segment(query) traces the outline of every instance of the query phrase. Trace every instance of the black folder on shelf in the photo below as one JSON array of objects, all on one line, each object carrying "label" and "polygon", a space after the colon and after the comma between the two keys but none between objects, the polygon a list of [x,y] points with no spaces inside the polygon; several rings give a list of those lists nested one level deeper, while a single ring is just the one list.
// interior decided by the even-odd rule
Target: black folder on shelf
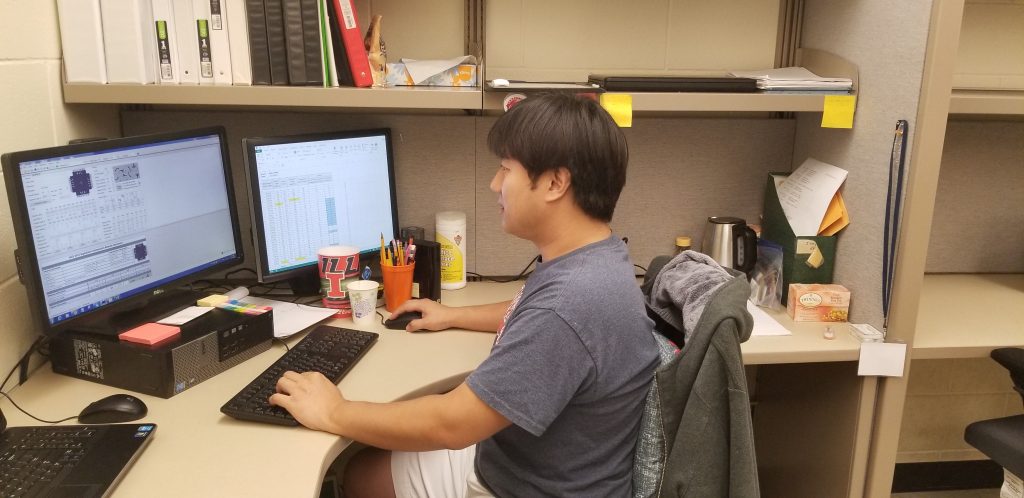
[{"label": "black folder on shelf", "polygon": [[307,77],[305,54],[305,45],[303,29],[303,17],[302,6],[299,0],[281,0],[284,35],[284,42],[289,85],[309,85],[313,82]]},{"label": "black folder on shelf", "polygon": [[247,0],[245,5],[248,24],[247,28],[250,48],[250,62],[252,73],[252,85],[271,85],[269,52],[266,21],[263,0]]},{"label": "black folder on shelf", "polygon": [[280,0],[264,0],[264,6],[266,25],[271,81],[272,85],[289,85],[289,73],[286,44],[286,39],[284,21],[284,12]]},{"label": "black folder on shelf", "polygon": [[716,92],[749,93],[757,91],[757,80],[750,78],[746,78],[723,76],[719,77],[695,76],[664,76],[606,75],[589,75],[588,82],[599,86],[607,91],[640,92]]},{"label": "black folder on shelf", "polygon": [[324,73],[322,64],[323,54],[321,45],[322,41],[321,35],[319,9],[318,5],[321,0],[301,0],[303,36],[306,75],[308,84],[322,86],[324,85]]}]

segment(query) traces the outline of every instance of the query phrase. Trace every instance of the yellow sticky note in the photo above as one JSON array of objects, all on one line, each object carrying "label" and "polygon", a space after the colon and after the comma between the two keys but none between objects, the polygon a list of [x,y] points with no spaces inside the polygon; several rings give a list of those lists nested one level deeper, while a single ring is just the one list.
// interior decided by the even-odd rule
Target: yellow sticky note
[{"label": "yellow sticky note", "polygon": [[853,123],[856,104],[856,95],[826,95],[824,98],[824,107],[822,116],[821,127],[826,128],[844,128],[849,129],[853,127]]},{"label": "yellow sticky note", "polygon": [[600,96],[600,104],[612,117],[618,126],[623,127],[631,127],[632,123],[632,98],[630,94],[614,93],[602,93]]}]

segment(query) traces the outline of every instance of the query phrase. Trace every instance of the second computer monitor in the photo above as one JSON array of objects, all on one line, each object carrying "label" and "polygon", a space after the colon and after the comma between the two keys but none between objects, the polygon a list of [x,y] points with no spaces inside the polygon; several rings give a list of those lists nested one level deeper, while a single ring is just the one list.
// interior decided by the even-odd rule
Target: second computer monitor
[{"label": "second computer monitor", "polygon": [[390,241],[397,232],[397,216],[392,145],[389,129],[375,129],[295,136],[250,138],[243,139],[246,172],[249,183],[254,245],[257,253],[257,272],[260,282],[271,282],[285,279],[304,280],[316,272],[316,253],[319,248],[332,245],[356,246],[366,258],[379,250],[381,236]]}]

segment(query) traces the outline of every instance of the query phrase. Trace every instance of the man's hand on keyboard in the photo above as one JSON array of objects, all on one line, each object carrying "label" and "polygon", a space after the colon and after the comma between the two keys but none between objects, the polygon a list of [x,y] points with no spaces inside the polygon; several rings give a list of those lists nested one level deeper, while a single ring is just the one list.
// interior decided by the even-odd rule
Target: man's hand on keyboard
[{"label": "man's hand on keyboard", "polygon": [[280,406],[288,411],[301,424],[312,429],[338,434],[340,430],[332,417],[337,415],[347,401],[343,397],[337,386],[319,372],[308,372],[300,374],[293,371],[289,371],[284,373],[277,383],[277,393],[272,395],[269,399],[270,404]]}]

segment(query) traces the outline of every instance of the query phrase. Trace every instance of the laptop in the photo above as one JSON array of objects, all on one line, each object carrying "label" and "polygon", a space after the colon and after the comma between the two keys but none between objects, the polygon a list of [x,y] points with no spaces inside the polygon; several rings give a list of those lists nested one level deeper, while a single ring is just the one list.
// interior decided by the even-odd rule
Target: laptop
[{"label": "laptop", "polygon": [[756,79],[725,76],[718,77],[696,76],[664,76],[590,75],[588,79],[589,83],[598,85],[608,91],[645,92],[729,92],[748,93],[758,91]]},{"label": "laptop", "polygon": [[6,419],[0,409],[0,497],[61,497],[90,498],[108,496],[150,440],[156,428],[154,423],[137,423],[110,425],[82,425],[7,427]]}]

